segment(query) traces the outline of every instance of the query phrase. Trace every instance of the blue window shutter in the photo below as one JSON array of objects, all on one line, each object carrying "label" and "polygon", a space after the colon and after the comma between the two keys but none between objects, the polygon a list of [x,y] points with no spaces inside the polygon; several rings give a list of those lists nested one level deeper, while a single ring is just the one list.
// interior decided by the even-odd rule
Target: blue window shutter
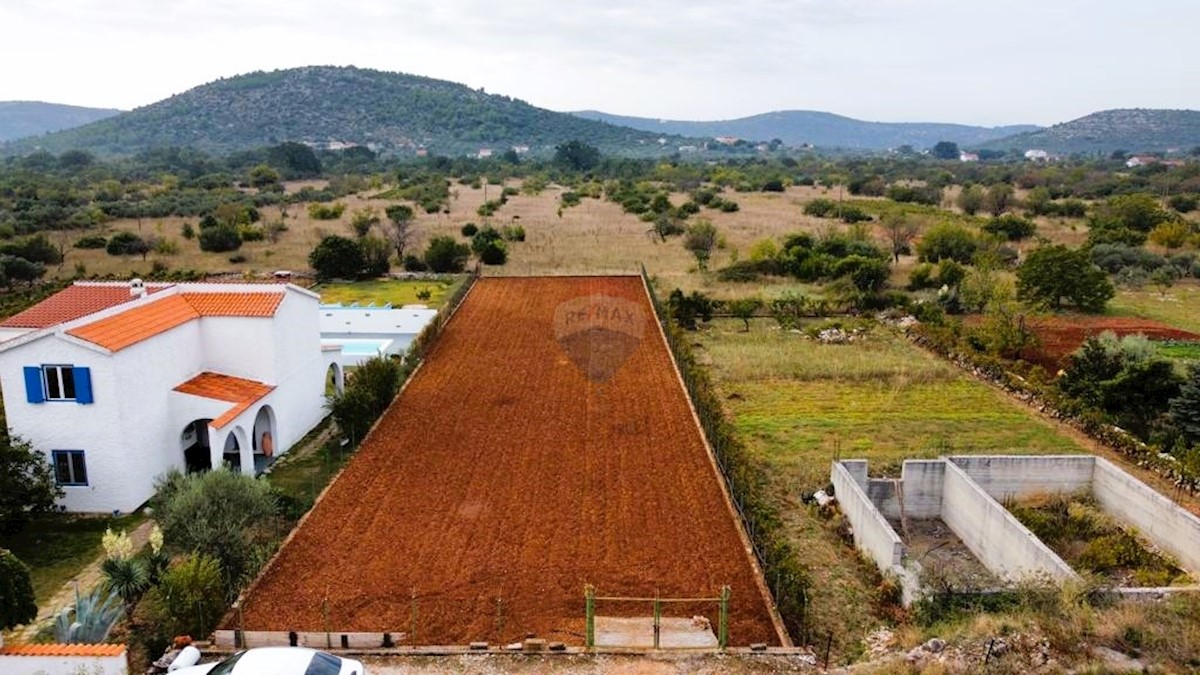
[{"label": "blue window shutter", "polygon": [[90,375],[90,368],[75,366],[73,370],[75,389],[75,399],[78,404],[89,404],[93,403],[93,396]]},{"label": "blue window shutter", "polygon": [[45,401],[42,379],[42,368],[35,366],[26,366],[24,369],[24,376],[28,403],[41,403]]}]

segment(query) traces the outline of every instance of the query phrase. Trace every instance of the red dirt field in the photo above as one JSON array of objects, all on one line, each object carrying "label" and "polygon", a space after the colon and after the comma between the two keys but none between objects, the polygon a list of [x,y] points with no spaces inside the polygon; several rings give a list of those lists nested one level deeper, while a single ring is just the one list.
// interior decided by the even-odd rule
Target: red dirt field
[{"label": "red dirt field", "polygon": [[[731,586],[730,645],[781,644],[749,555],[728,507],[638,276],[480,279],[440,337],[426,362],[243,602],[244,630],[390,632],[398,644],[464,644],[470,641],[513,642],[531,634],[575,644],[583,643],[584,585],[591,583],[601,596],[715,597],[723,585]],[[666,607],[664,616],[707,615],[716,630],[716,605]],[[649,603],[636,608],[599,603],[598,615],[651,615]]]},{"label": "red dirt field", "polygon": [[1200,335],[1151,320],[1138,318],[1085,315],[1064,315],[1037,319],[1031,322],[1030,326],[1040,343],[1037,352],[1025,358],[1054,372],[1064,366],[1068,357],[1078,349],[1088,337],[1111,331],[1119,337],[1140,333],[1153,340],[1200,341]]}]

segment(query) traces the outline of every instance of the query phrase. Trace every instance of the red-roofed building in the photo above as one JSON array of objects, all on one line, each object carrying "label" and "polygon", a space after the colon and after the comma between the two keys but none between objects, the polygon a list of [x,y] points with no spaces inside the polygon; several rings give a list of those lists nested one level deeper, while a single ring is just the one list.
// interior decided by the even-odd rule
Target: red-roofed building
[{"label": "red-roofed building", "polygon": [[250,474],[261,470],[322,420],[324,395],[328,375],[340,386],[339,353],[321,350],[317,295],[290,284],[202,284],[146,285],[137,280],[128,284],[76,284],[1,324],[0,331],[11,331],[0,345],[0,381],[9,428],[46,454],[65,493],[62,503],[69,511],[100,512],[134,510],[151,496],[155,479],[170,469],[201,471],[224,464]]}]

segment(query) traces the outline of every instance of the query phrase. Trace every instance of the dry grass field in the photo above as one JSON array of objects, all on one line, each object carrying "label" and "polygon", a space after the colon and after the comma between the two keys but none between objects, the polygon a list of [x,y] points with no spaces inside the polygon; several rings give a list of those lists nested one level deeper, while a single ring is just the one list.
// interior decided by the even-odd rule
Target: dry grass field
[{"label": "dry grass field", "polygon": [[[664,289],[703,290],[721,299],[755,293],[769,298],[787,290],[812,291],[793,281],[777,279],[757,284],[721,283],[711,274],[698,274],[695,260],[677,237],[662,243],[648,235],[649,225],[608,200],[586,199],[578,206],[559,211],[561,188],[552,186],[535,196],[515,195],[491,218],[482,218],[475,212],[485,200],[485,191],[454,183],[451,190],[450,213],[424,214],[419,208],[416,223],[417,236],[409,250],[420,253],[433,235],[458,235],[463,224],[520,225],[526,229],[527,241],[511,245],[508,265],[486,269],[488,275],[631,273],[642,262]],[[49,275],[65,278],[76,275],[76,265],[82,264],[86,275],[146,275],[156,261],[173,268],[255,275],[281,269],[306,270],[308,253],[326,234],[352,235],[350,220],[354,211],[371,206],[380,212],[398,201],[369,198],[384,191],[386,187],[344,197],[345,213],[337,220],[321,221],[310,218],[304,203],[287,207],[287,229],[276,243],[248,242],[236,253],[246,260],[230,263],[231,253],[201,253],[197,242],[180,236],[183,223],[199,224],[197,218],[142,219],[141,224],[129,219],[109,222],[100,233],[109,235],[122,230],[173,240],[179,251],[173,255],[150,253],[145,258],[109,256],[103,251],[68,248],[79,232],[53,236],[68,238],[67,260]],[[797,230],[818,234],[844,225],[802,214],[805,203],[817,198],[851,198],[836,188],[795,186],[782,193],[738,193],[727,189],[724,196],[740,205],[738,212],[726,213],[707,209],[690,219],[707,218],[717,226],[724,243],[710,261],[710,269],[719,269],[738,257],[745,258],[753,244],[769,237],[778,241]],[[1079,244],[1086,235],[1086,228],[1077,222],[1039,218],[1039,235],[1056,242]],[[893,271],[893,284],[902,286],[916,259],[905,255]],[[279,206],[260,209],[264,222],[280,218]],[[934,214],[914,217],[925,228],[942,219]],[[322,187],[321,180],[287,184],[291,193],[303,186]],[[486,197],[496,199],[502,186],[487,185]],[[886,236],[877,222],[872,232],[882,245]],[[678,203],[686,199],[682,193],[672,197]],[[520,187],[519,181],[509,181],[509,187]]]}]

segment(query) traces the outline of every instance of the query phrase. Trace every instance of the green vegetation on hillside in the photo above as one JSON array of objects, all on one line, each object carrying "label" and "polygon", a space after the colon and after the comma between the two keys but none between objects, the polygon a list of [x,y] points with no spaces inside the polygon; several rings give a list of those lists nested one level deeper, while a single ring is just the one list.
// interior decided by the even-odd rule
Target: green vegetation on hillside
[{"label": "green vegetation on hillside", "polygon": [[522,101],[431,78],[350,67],[305,67],[271,72],[257,72],[214,81],[159,102],[100,122],[10,145],[7,152],[83,150],[102,155],[129,155],[151,148],[188,147],[214,153],[245,150],[286,140],[323,146],[331,142],[354,143],[415,156],[418,147],[443,155],[473,154],[487,148],[499,155],[513,146],[525,146],[534,154],[546,155],[558,144],[575,138],[605,149],[645,154],[662,154],[656,135],[537,108]]}]

